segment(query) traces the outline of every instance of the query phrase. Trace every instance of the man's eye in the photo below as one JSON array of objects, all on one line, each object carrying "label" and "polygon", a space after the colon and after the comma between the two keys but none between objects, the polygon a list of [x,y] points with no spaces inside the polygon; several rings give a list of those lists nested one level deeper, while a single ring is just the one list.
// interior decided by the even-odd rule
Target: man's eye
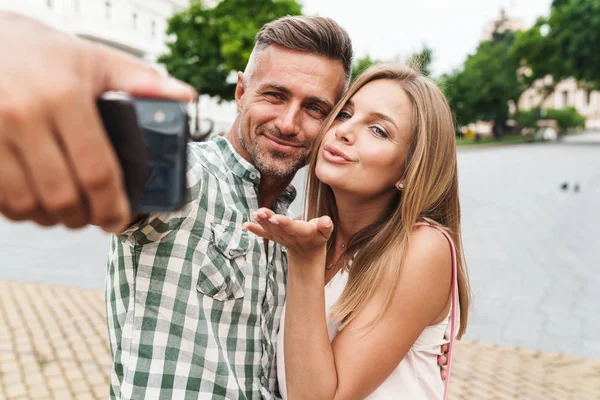
[{"label": "man's eye", "polygon": [[320,107],[314,106],[308,106],[307,108],[312,112],[314,112],[318,114],[323,117],[327,116],[327,112],[326,112],[322,109]]},{"label": "man's eye", "polygon": [[266,92],[265,95],[276,99],[279,100],[283,100],[284,98],[280,93],[274,92]]}]

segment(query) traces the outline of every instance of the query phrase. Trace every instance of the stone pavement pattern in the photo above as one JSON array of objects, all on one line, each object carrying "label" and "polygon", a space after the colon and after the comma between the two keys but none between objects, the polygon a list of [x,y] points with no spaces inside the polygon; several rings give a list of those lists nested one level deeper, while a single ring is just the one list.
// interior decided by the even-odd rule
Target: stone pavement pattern
[{"label": "stone pavement pattern", "polygon": [[[6,280],[0,280],[0,399],[14,400],[45,399],[107,399],[110,370],[110,355],[107,340],[103,296],[101,291],[79,289]],[[600,360],[592,360],[563,355],[525,350],[462,340],[457,346],[451,389],[451,399],[464,399],[591,400],[600,399]]]}]

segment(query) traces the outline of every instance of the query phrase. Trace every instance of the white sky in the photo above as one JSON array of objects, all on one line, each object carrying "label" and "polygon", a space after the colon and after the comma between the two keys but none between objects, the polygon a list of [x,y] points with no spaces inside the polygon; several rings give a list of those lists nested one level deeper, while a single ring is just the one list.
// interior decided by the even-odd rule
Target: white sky
[{"label": "white sky", "polygon": [[538,16],[545,16],[549,14],[551,0],[353,0],[300,0],[305,15],[318,15],[332,17],[348,31],[354,45],[355,60],[368,54],[374,59],[391,60],[398,56],[402,59],[421,49],[424,42],[433,49],[433,75],[437,76],[462,65],[468,54],[474,52],[488,22],[498,17],[501,6],[505,7],[509,14],[523,19],[526,27],[530,27]]}]

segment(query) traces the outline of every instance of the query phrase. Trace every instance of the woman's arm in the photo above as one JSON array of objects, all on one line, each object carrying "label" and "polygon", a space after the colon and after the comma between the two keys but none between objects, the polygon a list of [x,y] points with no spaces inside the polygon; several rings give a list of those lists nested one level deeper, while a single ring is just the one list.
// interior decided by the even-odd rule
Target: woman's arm
[{"label": "woman's arm", "polygon": [[[311,265],[310,261],[290,257],[288,250],[288,276],[286,293],[286,310],[284,344],[287,391],[289,400],[300,399],[332,399],[335,395],[337,384],[337,372],[334,352],[329,337],[326,322],[324,290],[324,273],[325,259]],[[318,271],[311,276],[307,271]]]}]

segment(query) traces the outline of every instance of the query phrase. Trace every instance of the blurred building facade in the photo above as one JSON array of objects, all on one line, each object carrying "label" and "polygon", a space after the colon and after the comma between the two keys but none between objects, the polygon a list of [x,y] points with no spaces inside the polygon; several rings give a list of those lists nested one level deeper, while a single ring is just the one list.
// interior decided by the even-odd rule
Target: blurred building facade
[{"label": "blurred building facade", "polygon": [[480,41],[482,42],[491,40],[494,32],[499,32],[501,33],[508,30],[515,31],[519,31],[525,29],[525,24],[523,19],[515,16],[512,14],[504,10],[501,10],[501,14],[499,18],[495,20],[488,22],[485,26],[483,30],[482,36]]},{"label": "blurred building facade", "polygon": [[[586,128],[591,129],[600,129],[600,91],[593,91],[579,85],[575,79],[571,78],[558,82],[553,93],[545,96],[540,88],[544,86],[544,82],[541,80],[532,87],[524,92],[519,99],[518,106],[519,110],[525,110],[537,107],[544,109],[561,109],[567,107],[574,107],[586,120]],[[551,81],[550,76],[545,79]]]},{"label": "blurred building facade", "polygon": [[[168,19],[175,13],[189,6],[189,0],[0,0],[0,9],[12,11],[38,19],[53,27],[85,39],[104,44],[128,53],[136,57],[152,63],[156,62],[157,58],[168,51],[165,44],[169,38],[166,34]],[[202,128],[212,126],[214,132],[226,132],[230,127],[237,113],[235,103],[227,103],[219,104],[215,99],[202,95],[200,102],[201,118],[208,118],[212,121],[203,121]],[[219,0],[210,0],[205,3],[209,6],[215,6]]]},{"label": "blurred building facade", "polygon": [[165,44],[167,38],[165,33],[168,18],[176,12],[184,8],[189,4],[189,0],[17,0],[0,0],[0,9],[11,10],[40,20],[51,26],[82,38],[105,44],[133,55],[139,58],[153,62],[160,55],[167,51]]},{"label": "blurred building facade", "polygon": [[[586,120],[586,128],[593,129],[600,129],[600,91],[592,91],[578,84],[576,80],[572,78],[567,79],[560,82],[555,86],[555,90],[550,94],[546,95],[542,89],[552,83],[550,77],[547,77],[543,80],[539,80],[530,88],[523,92],[517,104],[518,110],[525,110],[537,107],[544,109],[560,109],[568,107],[574,107]],[[516,5],[516,1],[512,0],[507,11],[502,10],[499,17],[495,20],[488,23],[484,29],[481,41],[490,40],[494,31],[497,30],[501,32],[507,30],[519,31],[527,28],[522,18],[516,16],[515,9]],[[514,112],[514,104],[511,104],[511,112]]]}]

